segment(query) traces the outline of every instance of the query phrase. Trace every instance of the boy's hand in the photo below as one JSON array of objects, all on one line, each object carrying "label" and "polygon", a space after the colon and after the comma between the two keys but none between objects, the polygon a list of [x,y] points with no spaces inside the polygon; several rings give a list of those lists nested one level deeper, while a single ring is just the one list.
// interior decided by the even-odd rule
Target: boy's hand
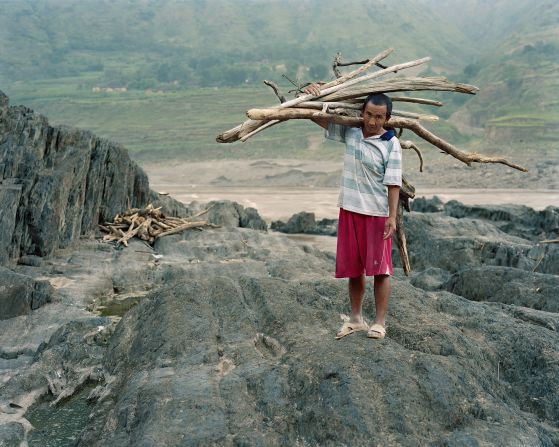
[{"label": "boy's hand", "polygon": [[394,233],[396,230],[396,221],[395,217],[389,217],[386,219],[383,237],[384,240],[391,238]]},{"label": "boy's hand", "polygon": [[315,96],[319,96],[320,94],[320,85],[317,83],[312,83],[304,89],[304,92],[308,94],[311,94]]}]

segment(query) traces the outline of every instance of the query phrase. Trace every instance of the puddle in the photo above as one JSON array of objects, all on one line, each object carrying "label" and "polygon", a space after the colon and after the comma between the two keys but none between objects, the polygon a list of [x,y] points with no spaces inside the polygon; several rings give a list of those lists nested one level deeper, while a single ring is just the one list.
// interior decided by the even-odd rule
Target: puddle
[{"label": "puddle", "polygon": [[105,297],[93,306],[91,310],[101,316],[112,316],[121,317],[140,302],[150,291],[139,291],[129,293],[116,295],[109,297]]},{"label": "puddle", "polygon": [[50,395],[40,398],[39,402],[30,407],[25,416],[29,422],[33,425],[34,429],[28,433],[28,443],[29,447],[58,447],[75,446],[79,435],[88,422],[90,413],[93,407],[87,402],[87,397],[95,385],[89,384],[64,402],[57,406],[51,406],[50,403],[55,399]]}]

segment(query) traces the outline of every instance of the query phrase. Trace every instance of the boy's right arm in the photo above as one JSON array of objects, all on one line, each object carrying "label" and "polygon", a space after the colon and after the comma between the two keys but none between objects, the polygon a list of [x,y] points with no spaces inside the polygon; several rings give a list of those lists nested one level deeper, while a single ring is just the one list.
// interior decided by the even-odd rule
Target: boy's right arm
[{"label": "boy's right arm", "polygon": [[[315,96],[319,96],[320,92],[320,85],[316,83],[312,83],[304,89],[304,93],[311,94]],[[329,125],[329,120],[326,118],[313,118],[315,119],[310,119],[321,127],[327,130]]]}]

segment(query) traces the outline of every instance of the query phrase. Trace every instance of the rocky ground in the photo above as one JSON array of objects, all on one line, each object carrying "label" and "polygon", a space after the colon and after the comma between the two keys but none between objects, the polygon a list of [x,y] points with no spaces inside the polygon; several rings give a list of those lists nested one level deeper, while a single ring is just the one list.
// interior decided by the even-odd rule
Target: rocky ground
[{"label": "rocky ground", "polygon": [[[262,230],[236,227],[234,204],[221,204],[211,218],[224,224],[222,228],[165,237],[152,248],[137,240],[121,251],[95,240],[83,240],[74,248],[32,265],[18,265],[13,272],[50,286],[50,301],[25,315],[0,321],[3,377],[0,438],[5,445],[16,445],[27,436],[31,445],[48,445],[49,427],[33,431],[25,415],[32,403],[47,395],[52,406],[64,406],[72,394],[87,386],[87,421],[74,435],[79,445],[370,445],[556,445],[559,441],[559,399],[554,391],[559,385],[558,246],[540,244],[505,232],[489,222],[494,214],[486,210],[485,218],[452,217],[443,212],[414,212],[406,218],[414,273],[409,279],[396,269],[386,340],[373,341],[358,333],[338,341],[332,338],[341,322],[340,315],[348,311],[345,281],[332,278],[334,255]],[[544,226],[547,236],[558,230],[556,210],[551,210]],[[364,310],[369,320],[375,314],[370,289]],[[131,303],[127,313],[117,304]],[[424,208],[441,206],[431,201]],[[542,254],[552,261],[538,261]]]},{"label": "rocky ground", "polygon": [[[474,207],[455,202],[417,200],[404,220],[413,272],[408,278],[396,267],[385,340],[370,340],[361,332],[336,341],[334,336],[348,310],[346,281],[332,278],[335,254],[269,229],[256,210],[229,202],[215,202],[206,217],[220,228],[186,232],[158,239],[153,247],[135,239],[124,249],[100,241],[93,221],[79,213],[110,215],[120,202],[145,206],[151,200],[171,215],[188,215],[206,206],[197,202],[187,206],[149,190],[145,173],[128,159],[125,151],[87,133],[51,126],[27,108],[9,108],[6,96],[0,95],[0,202],[11,211],[0,216],[0,377],[0,446],[366,446],[467,445],[548,446],[559,445],[559,296],[559,245],[541,242],[559,236],[559,208],[537,211],[521,206]],[[316,219],[301,214],[289,227],[299,232],[317,224]],[[375,316],[370,283],[363,312],[369,320]],[[333,234],[335,220],[318,225],[317,233]]]}]

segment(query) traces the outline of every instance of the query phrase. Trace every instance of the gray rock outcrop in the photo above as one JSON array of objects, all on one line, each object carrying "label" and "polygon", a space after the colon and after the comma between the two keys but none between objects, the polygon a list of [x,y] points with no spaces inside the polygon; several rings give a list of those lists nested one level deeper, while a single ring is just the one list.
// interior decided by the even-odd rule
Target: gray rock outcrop
[{"label": "gray rock outcrop", "polygon": [[16,273],[8,269],[0,267],[0,320],[12,318],[21,315],[29,314],[33,310],[38,308],[47,303],[51,302],[55,292],[48,282],[44,281],[38,281],[24,275]]},{"label": "gray rock outcrop", "polygon": [[313,212],[302,212],[292,215],[286,223],[280,220],[271,223],[271,229],[277,231],[290,234],[295,234],[300,233],[307,234],[326,235],[333,236],[337,234],[337,219],[327,219],[325,218],[317,221]]},{"label": "gray rock outcrop", "polygon": [[[336,342],[333,336],[340,323],[339,314],[348,311],[346,282],[330,278],[334,260],[304,246],[246,230],[220,231],[184,234],[157,247],[162,257],[162,287],[152,291],[147,298],[124,317],[110,341],[105,364],[107,374],[118,379],[103,387],[104,400],[94,407],[96,416],[82,433],[79,445],[243,445],[370,445],[370,440],[389,445],[467,444],[552,445],[559,440],[554,421],[559,414],[559,397],[548,391],[559,385],[559,367],[556,362],[559,322],[557,315],[539,311],[520,312],[513,305],[476,303],[447,292],[428,293],[395,279],[386,340],[375,342],[359,333]],[[368,297],[363,311],[369,319],[374,313],[374,305]],[[183,257],[188,263],[168,262]]]},{"label": "gray rock outcrop", "polygon": [[[87,131],[61,126],[50,126],[46,118],[23,106],[9,107],[7,96],[0,92],[0,210],[0,266],[25,255],[49,256],[58,248],[65,248],[83,236],[96,230],[98,223],[111,220],[114,216],[130,207],[144,207],[149,203],[162,207],[165,213],[175,216],[187,216],[195,207],[190,208],[170,197],[160,195],[150,190],[147,175],[128,155],[127,150],[120,145],[98,137]],[[230,202],[218,201],[207,216],[211,222],[221,225],[266,229],[266,223],[261,219],[256,210]]]},{"label": "gray rock outcrop", "polygon": [[83,235],[95,229],[99,222],[110,219],[128,207],[147,206],[150,191],[146,174],[129,158],[126,150],[119,145],[97,137],[90,132],[61,126],[50,126],[46,118],[23,106],[5,108],[0,121],[0,202],[3,211],[0,244],[0,262],[4,263],[25,254],[44,256],[50,254],[57,248],[64,248]]},{"label": "gray rock outcrop", "polygon": [[[80,446],[291,445],[350,446],[391,445],[464,445],[559,446],[559,317],[556,299],[558,248],[539,244],[499,222],[532,220],[524,209],[509,215],[480,212],[473,219],[458,205],[433,213],[412,212],[404,217],[414,277],[394,279],[385,340],[370,340],[361,332],[336,341],[334,336],[348,310],[347,281],[333,279],[335,255],[266,231],[257,211],[227,201],[214,202],[206,218],[222,227],[158,238],[153,247],[132,239],[127,250],[80,237],[99,218],[110,218],[124,206],[160,199],[169,213],[190,214],[207,206],[194,203],[187,206],[149,191],[145,176],[117,147],[80,131],[49,127],[44,119],[24,108],[10,108],[0,94],[0,167],[1,177],[0,204],[11,204],[0,218],[12,235],[0,234],[0,243],[8,249],[8,258],[21,260],[0,273],[0,328],[0,445],[47,445],[69,418],[62,416],[45,427],[32,415],[42,404],[58,410],[82,394],[89,404],[83,406],[79,424],[64,438]],[[372,284],[368,282],[363,314],[368,321],[374,317]],[[543,218],[542,231],[553,235],[554,209]],[[52,220],[43,231],[38,226],[48,216]],[[109,197],[111,189],[121,187],[118,198]]]}]

